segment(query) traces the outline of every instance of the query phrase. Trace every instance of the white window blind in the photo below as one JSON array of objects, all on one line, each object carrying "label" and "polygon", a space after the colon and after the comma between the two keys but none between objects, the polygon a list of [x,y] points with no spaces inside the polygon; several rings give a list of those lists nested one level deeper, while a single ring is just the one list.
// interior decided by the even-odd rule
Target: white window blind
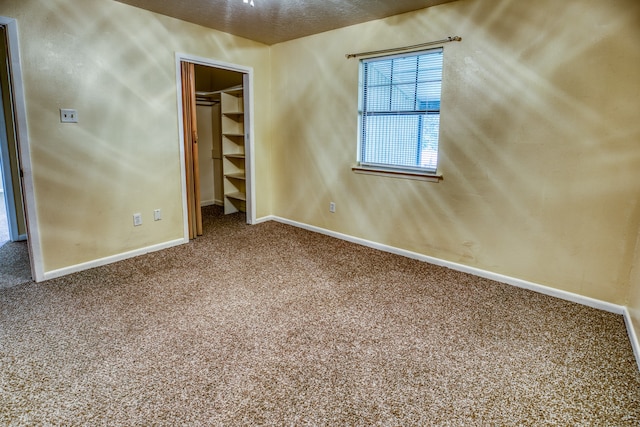
[{"label": "white window blind", "polygon": [[361,60],[359,165],[398,170],[408,170],[435,173],[437,168],[443,52],[441,48],[421,52]]}]

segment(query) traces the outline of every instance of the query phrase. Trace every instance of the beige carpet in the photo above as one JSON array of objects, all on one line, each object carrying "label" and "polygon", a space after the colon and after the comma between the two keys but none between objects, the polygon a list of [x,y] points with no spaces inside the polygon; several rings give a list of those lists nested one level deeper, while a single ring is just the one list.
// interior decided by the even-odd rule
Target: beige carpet
[{"label": "beige carpet", "polygon": [[13,242],[9,241],[2,241],[0,244],[0,289],[11,287],[21,284],[30,282],[32,278],[30,267],[30,263],[28,249],[26,241]]},{"label": "beige carpet", "polygon": [[0,425],[219,426],[274,425],[390,426],[531,425],[639,426],[640,420],[640,379],[622,317],[443,268],[388,254],[273,222],[247,227],[239,215],[221,217],[215,209],[206,209],[205,237],[186,245],[40,284],[30,283],[0,290]]},{"label": "beige carpet", "polygon": [[31,280],[30,264],[27,244],[26,241],[16,242],[9,241],[9,228],[6,211],[4,204],[4,193],[0,187],[0,285],[0,289],[28,282]]}]

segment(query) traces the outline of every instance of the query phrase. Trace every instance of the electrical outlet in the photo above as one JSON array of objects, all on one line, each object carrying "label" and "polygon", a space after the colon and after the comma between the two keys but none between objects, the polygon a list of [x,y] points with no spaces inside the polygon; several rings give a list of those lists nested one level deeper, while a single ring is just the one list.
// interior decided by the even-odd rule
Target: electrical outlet
[{"label": "electrical outlet", "polygon": [[330,202],[329,206],[329,210],[331,213],[335,213],[336,209],[336,204],[334,202]]},{"label": "electrical outlet", "polygon": [[134,226],[141,226],[142,224],[142,217],[140,213],[137,213],[133,215],[133,222]]},{"label": "electrical outlet", "polygon": [[162,209],[155,209],[154,212],[154,221],[158,221],[162,219],[161,210]]},{"label": "electrical outlet", "polygon": [[73,109],[60,109],[60,119],[62,123],[77,123],[78,121],[78,115],[77,110]]}]

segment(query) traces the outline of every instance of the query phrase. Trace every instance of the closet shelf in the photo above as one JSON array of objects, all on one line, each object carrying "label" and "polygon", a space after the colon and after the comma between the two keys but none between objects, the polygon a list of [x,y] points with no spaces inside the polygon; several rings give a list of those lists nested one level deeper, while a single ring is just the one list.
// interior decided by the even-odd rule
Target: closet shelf
[{"label": "closet shelf", "polygon": [[246,188],[245,161],[245,132],[243,94],[242,86],[222,91],[221,96],[221,123],[222,143],[223,165],[224,209],[225,214],[241,211],[246,212]]},{"label": "closet shelf", "polygon": [[243,180],[247,180],[246,179],[244,172],[240,172],[238,173],[233,173],[225,174],[224,176],[228,178]]},{"label": "closet shelf", "polygon": [[242,201],[246,201],[246,197],[245,193],[239,192],[233,192],[235,193],[231,193],[225,194],[225,197],[232,199],[240,200]]},{"label": "closet shelf", "polygon": [[236,97],[240,97],[241,98],[243,94],[243,86],[241,85],[239,86],[238,86],[224,90],[225,93]]}]

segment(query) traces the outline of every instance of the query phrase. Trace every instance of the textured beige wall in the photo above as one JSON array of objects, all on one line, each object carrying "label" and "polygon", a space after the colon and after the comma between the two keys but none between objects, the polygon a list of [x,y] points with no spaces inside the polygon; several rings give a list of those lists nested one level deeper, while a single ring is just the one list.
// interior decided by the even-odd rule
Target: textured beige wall
[{"label": "textured beige wall", "polygon": [[[110,0],[11,0],[0,3],[0,15],[17,19],[20,44],[38,222],[45,272],[70,266],[181,238],[183,231],[175,61],[175,51],[253,67],[255,72],[254,88],[256,104],[255,131],[258,206],[258,215],[269,214],[267,177],[269,164],[260,160],[268,157],[268,106],[270,72],[268,47],[264,45],[138,9]],[[76,108],[79,115],[79,124],[60,124],[58,108]],[[144,226],[133,228],[132,213],[143,213]],[[155,223],[152,215],[155,208],[163,209],[163,220]]]},{"label": "textured beige wall", "polygon": [[[381,243],[523,279],[618,304],[626,304],[629,296],[629,276],[640,218],[640,78],[640,3],[635,0],[544,0],[533,2],[518,0],[465,0],[280,44],[272,47],[274,214],[283,217]],[[344,58],[346,53],[408,45],[459,34],[464,41],[446,44],[442,102],[440,166],[444,182],[432,183],[354,174],[350,169],[356,158],[357,124],[358,60]],[[329,201],[337,202],[337,213],[328,213]]]}]

